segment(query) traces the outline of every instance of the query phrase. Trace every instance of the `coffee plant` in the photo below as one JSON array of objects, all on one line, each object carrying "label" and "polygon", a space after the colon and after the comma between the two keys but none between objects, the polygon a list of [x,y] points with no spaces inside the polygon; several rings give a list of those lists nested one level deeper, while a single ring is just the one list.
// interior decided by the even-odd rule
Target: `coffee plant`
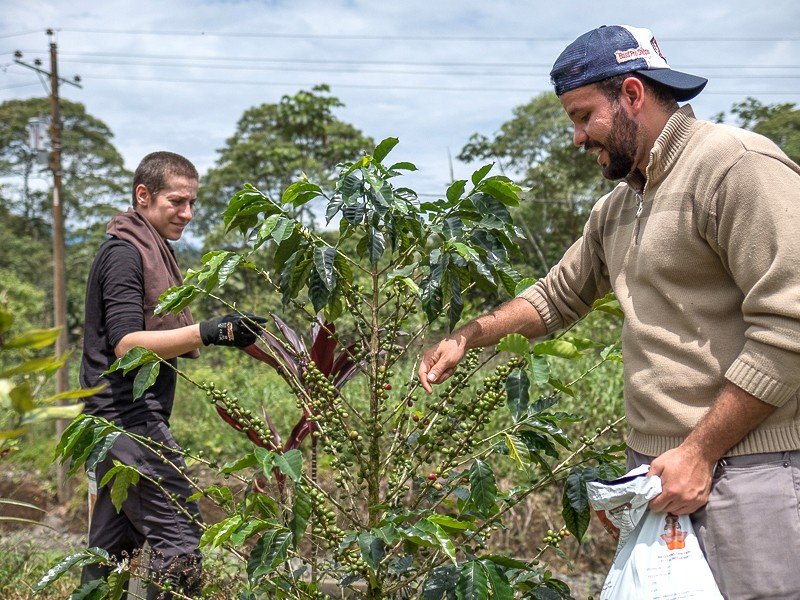
[{"label": "coffee plant", "polygon": [[[201,550],[223,552],[240,565],[239,598],[407,598],[476,600],[490,598],[571,598],[568,586],[551,576],[546,560],[565,558],[558,545],[567,534],[581,539],[591,518],[584,483],[618,474],[619,446],[603,447],[601,438],[616,422],[573,440],[564,432],[581,418],[558,410],[559,397],[574,393],[574,381],[559,381],[550,372],[551,360],[571,360],[594,352],[598,363],[621,360],[617,345],[605,346],[569,334],[532,344],[518,333],[505,337],[495,349],[469,352],[452,377],[428,396],[414,376],[421,349],[460,321],[466,302],[484,303],[502,292],[512,295],[533,281],[523,280],[509,263],[520,254],[509,208],[518,204],[521,190],[504,176],[489,176],[491,164],[450,185],[442,199],[422,203],[413,190],[394,185],[400,173],[417,169],[412,163],[386,161],[397,140],[390,137],[357,161],[343,165],[334,190],[327,191],[305,178],[291,185],[277,202],[248,185],[232,198],[223,217],[228,230],[240,232],[248,242],[246,252],[214,251],[204,256],[200,268],[189,271],[183,285],[164,292],[158,311],[178,311],[198,297],[208,297],[233,310],[242,310],[220,291],[237,270],[248,269],[282,298],[281,314],[307,322],[311,333],[306,339],[276,315],[247,353],[279,372],[297,403],[298,423],[283,442],[265,407],[261,415],[242,407],[235,393],[209,382],[196,382],[179,370],[177,374],[202,390],[225,422],[242,432],[243,456],[223,466],[204,456],[189,457],[240,483],[194,488],[224,509],[227,518],[204,527]],[[526,497],[555,485],[563,486],[563,528],[547,533],[533,556],[513,557],[500,553],[491,540]],[[97,462],[111,437],[122,433],[112,424],[83,415],[66,432],[56,453],[76,470],[88,457]],[[160,368],[173,368],[147,349],[135,348],[111,367],[135,374],[135,396],[153,382]],[[316,233],[290,216],[297,208],[322,197],[333,232]],[[132,466],[119,464],[104,479],[119,505],[140,475]],[[73,564],[115,561],[98,549],[90,549],[67,558],[39,583],[45,586]],[[619,305],[611,297],[597,301],[596,309],[619,316]],[[95,588],[111,595],[118,588],[117,581],[95,583]],[[498,472],[514,479],[512,486],[501,485]]]}]

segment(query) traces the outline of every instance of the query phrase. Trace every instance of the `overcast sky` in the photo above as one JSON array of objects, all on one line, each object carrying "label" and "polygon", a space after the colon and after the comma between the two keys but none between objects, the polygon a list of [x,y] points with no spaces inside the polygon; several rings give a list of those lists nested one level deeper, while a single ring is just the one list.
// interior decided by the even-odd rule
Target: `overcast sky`
[{"label": "overcast sky", "polygon": [[[652,29],[671,67],[710,78],[707,88],[692,104],[699,118],[708,118],[750,95],[765,103],[800,102],[800,3],[792,0],[772,1],[768,8],[740,0],[701,0],[664,3],[636,2],[421,0],[388,1],[340,0],[243,1],[181,0],[77,0],[49,2],[38,0],[0,0],[0,101],[44,95],[44,90],[35,73],[13,63],[13,50],[23,50],[25,61],[41,58],[49,69],[47,27],[56,28],[60,74],[67,79],[78,73],[83,79],[83,89],[62,85],[62,96],[85,105],[89,113],[107,123],[130,170],[146,152],[165,148],[188,156],[203,172],[214,164],[218,152],[247,108],[326,82],[346,106],[336,114],[377,140],[394,135],[401,140],[392,158],[414,162],[423,170],[403,182],[421,193],[442,193],[450,179],[448,152],[455,157],[473,132],[490,135],[512,116],[512,109],[549,88],[548,72],[556,56],[577,35],[602,24],[623,23]],[[454,177],[465,178],[472,169],[454,160]]]}]

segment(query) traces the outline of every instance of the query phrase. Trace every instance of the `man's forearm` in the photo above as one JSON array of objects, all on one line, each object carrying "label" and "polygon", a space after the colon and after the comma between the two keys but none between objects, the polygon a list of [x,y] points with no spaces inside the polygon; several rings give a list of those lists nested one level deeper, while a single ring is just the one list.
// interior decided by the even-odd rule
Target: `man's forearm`
[{"label": "man's forearm", "polygon": [[704,457],[710,461],[717,461],[774,411],[776,407],[766,403],[753,396],[732,383],[727,382],[708,412],[687,437],[683,444],[696,449]]},{"label": "man's forearm", "polygon": [[652,461],[649,474],[661,476],[662,493],[650,502],[650,508],[656,512],[669,512],[675,514],[690,514],[707,504],[715,463],[774,411],[776,407],[768,404],[751,395],[728,381],[708,412],[695,427],[681,445],[660,455]]},{"label": "man's forearm", "polygon": [[199,325],[195,324],[171,330],[155,331],[140,331],[127,334],[120,341],[115,348],[115,353],[119,358],[133,347],[140,346],[152,351],[164,359],[168,359],[185,354],[203,346],[199,330]]},{"label": "man's forearm", "polygon": [[467,349],[490,346],[495,344],[506,335],[513,333],[519,333],[529,338],[541,337],[546,334],[546,327],[539,313],[526,299],[516,298],[479,317],[453,332],[449,337],[456,339],[462,338]]}]

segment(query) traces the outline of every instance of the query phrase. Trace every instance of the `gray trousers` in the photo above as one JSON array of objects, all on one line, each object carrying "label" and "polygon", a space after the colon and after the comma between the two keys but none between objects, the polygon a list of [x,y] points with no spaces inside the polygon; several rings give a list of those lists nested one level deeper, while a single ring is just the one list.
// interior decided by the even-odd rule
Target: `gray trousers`
[{"label": "gray trousers", "polygon": [[[789,452],[767,453],[725,458],[719,461],[715,470],[708,503],[690,516],[696,535],[720,590],[726,600],[800,600],[800,450]],[[650,462],[654,459],[628,449],[628,469]]]},{"label": "gray trousers", "polygon": [[[151,547],[152,559],[150,567],[154,578],[168,580],[174,589],[179,589],[189,596],[200,588],[201,556],[198,547],[201,534],[199,509],[195,502],[186,502],[186,498],[193,493],[188,483],[181,473],[185,470],[185,463],[181,455],[174,451],[162,448],[158,450],[168,459],[167,464],[152,451],[123,434],[118,437],[105,459],[95,468],[98,485],[115,460],[136,467],[141,476],[138,484],[128,488],[128,495],[119,513],[113,505],[110,494],[111,484],[99,488],[90,526],[88,546],[104,548],[117,559],[121,559],[139,550],[146,540]],[[161,420],[129,428],[131,433],[149,438],[170,448],[178,448],[166,424]],[[107,569],[91,565],[84,568],[82,582],[107,576]],[[160,592],[153,586],[149,586],[147,598],[161,598]],[[165,496],[165,492],[150,480],[160,481],[160,485],[173,499]],[[183,507],[189,514],[182,512],[179,507]]]}]

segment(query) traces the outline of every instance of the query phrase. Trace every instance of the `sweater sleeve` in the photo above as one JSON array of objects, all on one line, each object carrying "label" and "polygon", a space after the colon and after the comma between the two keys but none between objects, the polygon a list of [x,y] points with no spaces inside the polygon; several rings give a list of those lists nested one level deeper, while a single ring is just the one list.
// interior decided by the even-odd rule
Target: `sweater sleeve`
[{"label": "sweater sleeve", "polygon": [[560,261],[549,272],[545,277],[521,292],[518,296],[529,301],[540,314],[547,328],[548,333],[566,327],[590,311],[594,301],[610,291],[610,284],[601,243],[601,207],[607,197],[598,202],[584,228],[584,233],[566,252]]},{"label": "sweater sleeve", "polygon": [[143,290],[144,282],[141,255],[130,243],[120,241],[109,246],[100,265],[99,279],[104,306],[105,322],[109,343],[113,349],[125,335],[144,329]]},{"label": "sweater sleeve", "polygon": [[743,295],[741,308],[746,327],[744,347],[726,373],[727,380],[767,403],[780,407],[795,394],[800,386],[800,169],[781,156],[746,150],[723,178],[716,196],[716,238],[720,256]]}]

